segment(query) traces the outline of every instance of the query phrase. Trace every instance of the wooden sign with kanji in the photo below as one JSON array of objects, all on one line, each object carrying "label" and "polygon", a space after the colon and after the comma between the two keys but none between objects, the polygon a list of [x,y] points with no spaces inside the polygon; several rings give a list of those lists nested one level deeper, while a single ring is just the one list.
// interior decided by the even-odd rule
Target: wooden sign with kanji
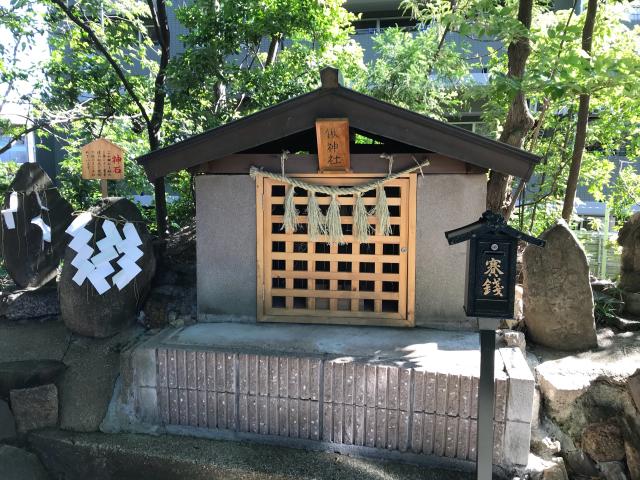
[{"label": "wooden sign with kanji", "polygon": [[103,138],[99,138],[81,148],[82,166],[82,179],[120,180],[124,178],[124,153],[122,149],[115,144]]},{"label": "wooden sign with kanji", "polygon": [[319,168],[320,172],[331,171],[350,171],[349,132],[349,124],[348,119],[316,119],[316,132],[318,152]]}]

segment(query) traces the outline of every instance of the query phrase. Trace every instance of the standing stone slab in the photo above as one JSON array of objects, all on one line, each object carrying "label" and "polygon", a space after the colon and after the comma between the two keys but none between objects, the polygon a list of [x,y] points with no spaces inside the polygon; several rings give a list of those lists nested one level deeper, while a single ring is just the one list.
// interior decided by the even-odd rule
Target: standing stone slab
[{"label": "standing stone slab", "polygon": [[622,247],[621,267],[619,287],[629,292],[636,293],[640,292],[640,211],[629,219],[619,231],[618,242]]},{"label": "standing stone slab", "polygon": [[[96,290],[89,280],[85,279],[81,286],[72,280],[78,269],[71,264],[77,254],[71,247],[67,247],[64,256],[64,264],[59,283],[60,308],[63,321],[70,330],[81,335],[100,338],[112,336],[133,323],[149,289],[152,278],[155,274],[156,264],[151,235],[148,234],[143,218],[135,204],[125,198],[109,198],[102,200],[98,206],[90,209],[94,217],[85,227],[89,232],[94,232],[93,237],[88,240],[88,245],[98,252],[97,242],[106,236],[101,227],[104,221],[103,217],[133,222],[142,242],[140,248],[144,255],[135,262],[143,270],[121,290],[114,286],[110,275],[106,279],[111,287],[101,295]],[[110,262],[116,273],[122,268],[117,263],[121,255]],[[118,229],[121,235],[123,224],[119,222]],[[67,239],[71,242],[71,237],[67,235]]]},{"label": "standing stone slab", "polygon": [[597,347],[597,341],[593,308],[593,296],[589,280],[589,269],[586,256],[584,251],[564,221],[560,220],[540,236],[547,242],[544,249],[527,247],[523,254],[524,294],[524,309],[525,321],[530,337],[538,344],[561,350],[584,350]]},{"label": "standing stone slab", "polygon": [[[18,195],[18,211],[12,215],[16,227],[10,230],[4,218],[0,218],[0,236],[5,268],[16,284],[22,288],[38,288],[55,279],[60,261],[66,245],[65,230],[72,220],[72,207],[60,194],[47,174],[36,163],[24,163],[18,170],[14,179],[9,186],[3,200],[3,209],[9,208],[10,194],[16,191]],[[39,216],[51,229],[51,242],[43,242],[43,230],[30,221]]]},{"label": "standing stone slab", "polygon": [[15,390],[10,391],[11,407],[15,417],[17,430],[21,433],[25,433],[32,430],[49,427],[56,427],[58,420],[58,394],[56,386],[52,384],[32,388]]}]

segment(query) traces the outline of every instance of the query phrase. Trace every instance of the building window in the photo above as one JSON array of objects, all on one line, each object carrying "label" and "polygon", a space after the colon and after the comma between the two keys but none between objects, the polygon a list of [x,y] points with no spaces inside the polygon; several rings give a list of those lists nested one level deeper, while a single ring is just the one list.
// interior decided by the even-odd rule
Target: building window
[{"label": "building window", "polygon": [[[299,189],[295,198],[300,224],[298,231],[288,234],[281,230],[286,186],[280,182],[265,178],[257,179],[258,273],[258,321],[265,321],[409,326],[413,325],[413,315],[415,263],[415,174],[388,182],[385,186],[393,232],[388,237],[377,233],[376,216],[369,217],[373,233],[365,244],[356,242],[352,234],[352,210],[354,198],[350,196],[340,197],[342,223],[345,243],[340,245],[320,241],[312,242],[307,234],[306,215],[307,193]],[[356,175],[331,176],[320,175],[305,178],[305,181],[336,185],[349,185],[368,182],[374,179]],[[367,209],[371,210],[376,202],[376,190],[363,195]],[[318,203],[325,214],[331,197],[316,195]]]}]

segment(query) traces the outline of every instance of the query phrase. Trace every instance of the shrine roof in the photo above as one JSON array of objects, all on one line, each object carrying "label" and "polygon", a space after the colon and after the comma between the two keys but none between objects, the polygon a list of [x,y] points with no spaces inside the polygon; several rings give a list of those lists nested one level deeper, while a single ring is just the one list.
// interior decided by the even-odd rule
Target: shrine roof
[{"label": "shrine roof", "polygon": [[528,180],[540,158],[534,154],[482,136],[456,126],[401,108],[341,86],[338,80],[338,70],[326,68],[321,71],[322,86],[315,90],[158,150],[141,156],[136,159],[144,168],[151,181],[176,171],[192,168],[204,163],[220,160],[230,155],[243,152],[315,129],[315,121],[320,118],[348,118],[350,127],[359,132],[425,151],[440,154],[466,163]]}]

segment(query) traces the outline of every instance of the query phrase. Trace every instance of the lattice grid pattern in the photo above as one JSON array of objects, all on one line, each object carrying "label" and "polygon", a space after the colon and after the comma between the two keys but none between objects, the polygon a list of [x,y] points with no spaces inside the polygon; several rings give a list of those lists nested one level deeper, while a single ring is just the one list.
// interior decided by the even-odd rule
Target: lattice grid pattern
[{"label": "lattice grid pattern", "polygon": [[[415,174],[388,182],[385,186],[392,226],[392,236],[380,236],[375,216],[370,216],[372,234],[366,243],[358,243],[352,235],[352,211],[355,197],[350,196],[340,197],[340,213],[345,244],[328,244],[324,238],[314,242],[308,237],[306,220],[307,192],[296,189],[295,201],[299,216],[300,226],[295,233],[287,234],[282,229],[286,184],[270,179],[261,179],[257,182],[258,204],[258,237],[263,236],[258,242],[258,315],[260,320],[273,321],[407,325],[413,322],[413,294],[407,289],[413,286],[413,273],[415,209]],[[343,186],[372,181],[371,177],[352,176],[330,177],[320,175],[308,178],[304,181]],[[376,202],[376,190],[363,194],[366,209],[371,210]],[[330,203],[330,196],[315,195],[324,214]]]}]

